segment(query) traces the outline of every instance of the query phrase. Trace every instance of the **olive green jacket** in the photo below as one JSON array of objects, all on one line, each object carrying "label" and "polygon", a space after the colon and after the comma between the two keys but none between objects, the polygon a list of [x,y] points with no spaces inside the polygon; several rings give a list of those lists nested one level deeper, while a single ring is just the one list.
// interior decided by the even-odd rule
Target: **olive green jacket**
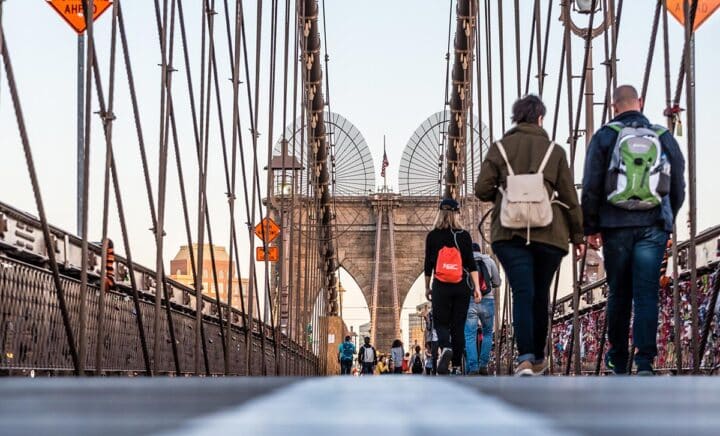
[{"label": "olive green jacket", "polygon": [[[582,213],[564,149],[556,144],[543,173],[549,195],[556,192],[556,200],[567,205],[568,209],[553,202],[553,222],[544,228],[532,228],[530,235],[531,241],[549,244],[568,252],[568,242],[583,243]],[[526,229],[510,229],[500,226],[499,213],[502,196],[497,187],[505,186],[508,170],[496,144],[492,144],[483,162],[475,187],[475,194],[480,200],[493,202],[495,206],[491,216],[491,238],[493,242],[513,239],[516,236],[526,240]],[[534,124],[523,123],[517,125],[507,132],[501,140],[515,174],[533,173],[537,171],[550,143],[548,135],[542,127]]]}]

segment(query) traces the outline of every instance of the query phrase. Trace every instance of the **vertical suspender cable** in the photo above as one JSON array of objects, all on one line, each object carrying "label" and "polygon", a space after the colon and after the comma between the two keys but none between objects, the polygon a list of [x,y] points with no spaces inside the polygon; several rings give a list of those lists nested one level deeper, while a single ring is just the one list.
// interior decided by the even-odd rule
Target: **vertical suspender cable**
[{"label": "vertical suspender cable", "polygon": [[[115,86],[115,68],[117,33],[117,5],[113,6],[111,38],[108,106],[106,110],[100,112],[105,132],[106,144],[105,168],[103,196],[102,236],[101,241],[102,245],[100,291],[98,302],[98,310],[96,326],[97,332],[96,341],[95,372],[98,376],[102,370],[105,305],[105,293],[108,292],[107,269],[109,243],[108,236],[108,226],[111,166],[113,154],[112,139],[112,129],[114,117],[113,110]],[[94,39],[93,34],[88,34],[88,38]]]},{"label": "vertical suspender cable", "polygon": [[685,55],[684,59],[686,82],[687,130],[688,193],[689,201],[689,229],[688,264],[690,271],[691,315],[692,337],[691,342],[692,364],[692,374],[698,374],[700,369],[699,341],[699,305],[697,283],[696,237],[697,229],[696,175],[696,121],[695,70],[695,49],[694,26],[698,0],[693,0],[692,11],[691,10],[691,0],[684,0],[684,17],[691,16],[691,20],[685,20]]},{"label": "vertical suspender cable", "polygon": [[[515,34],[515,52],[516,74],[516,79],[517,97],[519,98],[522,94],[522,83],[521,72],[522,68],[521,63],[520,22],[519,0],[514,0],[514,12]],[[532,56],[532,46],[529,51]],[[533,21],[535,18],[535,14],[533,14]],[[530,65],[528,65],[528,70],[530,69]],[[530,35],[534,35],[532,31]]]},{"label": "vertical suspender cable", "polygon": [[500,85],[501,107],[501,120],[502,132],[505,132],[506,128],[505,111],[505,71],[504,48],[504,28],[503,5],[502,7],[503,0],[498,0],[497,4],[498,6],[498,31],[499,51],[500,73]]},{"label": "vertical suspender cable", "polygon": [[[85,101],[85,135],[83,170],[83,183],[82,219],[81,272],[80,307],[79,312],[80,319],[79,346],[79,358],[80,362],[79,375],[83,375],[86,363],[87,321],[88,267],[89,254],[88,245],[88,214],[89,180],[91,119],[92,111],[91,101],[92,97],[92,67],[94,61],[93,54],[93,41],[87,41],[87,58]],[[92,33],[93,20],[84,13],[88,33]],[[87,0],[82,0],[83,10],[89,10]]]},{"label": "vertical suspender cable", "polygon": [[[678,272],[678,266],[677,227],[674,222],[672,237],[672,259],[673,263],[672,282],[673,315],[674,321],[673,325],[675,354],[676,360],[676,374],[681,375],[683,370],[682,359],[681,325],[680,302]],[[667,126],[673,134],[675,130],[675,116],[671,114],[670,109],[672,105],[669,39],[668,18],[667,1],[663,0],[663,44],[664,60]]]}]

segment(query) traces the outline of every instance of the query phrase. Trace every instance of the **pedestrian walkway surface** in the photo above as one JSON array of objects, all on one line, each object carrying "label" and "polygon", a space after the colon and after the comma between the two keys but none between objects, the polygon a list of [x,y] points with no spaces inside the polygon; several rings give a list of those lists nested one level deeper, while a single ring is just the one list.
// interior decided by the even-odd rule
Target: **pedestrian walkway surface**
[{"label": "pedestrian walkway surface", "polygon": [[304,379],[278,378],[114,378],[0,379],[0,434],[41,436],[128,435],[340,435],[344,436],[470,434],[510,435],[521,434],[545,435],[622,434],[647,435],[720,435],[720,378],[680,377],[633,378],[627,377],[579,378],[546,377],[534,378],[444,378],[406,375],[402,376],[310,378]]}]

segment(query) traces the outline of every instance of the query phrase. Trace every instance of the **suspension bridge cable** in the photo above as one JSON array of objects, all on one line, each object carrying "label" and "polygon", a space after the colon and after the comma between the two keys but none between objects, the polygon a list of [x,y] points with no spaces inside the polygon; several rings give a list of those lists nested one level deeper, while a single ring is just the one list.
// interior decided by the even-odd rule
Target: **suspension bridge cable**
[{"label": "suspension bridge cable", "polygon": [[2,55],[6,79],[8,83],[8,87],[15,114],[26,163],[31,182],[34,197],[42,229],[45,246],[56,292],[70,355],[73,365],[75,375],[79,375],[81,366],[68,311],[64,291],[60,277],[58,265],[54,249],[51,242],[52,241],[36,170],[19,97],[6,39],[4,32],[2,16],[3,2],[0,2],[0,50]]},{"label": "suspension bridge cable", "polygon": [[[79,375],[84,375],[86,356],[87,334],[86,335],[87,323],[88,266],[89,256],[88,238],[89,192],[89,183],[85,182],[83,186],[82,198],[81,265],[81,278],[79,320],[79,358],[80,364]],[[86,71],[85,84],[85,105],[83,167],[83,180],[88,181],[90,173],[90,158],[92,102],[92,66],[94,61],[93,54],[93,42],[90,38],[87,45],[86,59],[89,66]],[[88,15],[84,13],[88,34],[92,34],[92,19],[87,19]],[[82,0],[83,11],[89,10],[87,0]]]},{"label": "suspension bridge cable", "polygon": [[[114,114],[113,115],[115,88],[117,31],[117,9],[113,7],[112,15],[109,76],[107,110],[99,112],[102,120],[105,133],[106,146],[103,191],[102,233],[101,240],[102,247],[101,254],[100,294],[98,300],[98,309],[96,327],[96,342],[95,371],[96,375],[101,375],[103,362],[105,303],[105,294],[108,290],[107,270],[109,241],[108,240],[108,228],[111,167],[113,151],[112,139]],[[93,37],[89,31],[89,38]]]}]

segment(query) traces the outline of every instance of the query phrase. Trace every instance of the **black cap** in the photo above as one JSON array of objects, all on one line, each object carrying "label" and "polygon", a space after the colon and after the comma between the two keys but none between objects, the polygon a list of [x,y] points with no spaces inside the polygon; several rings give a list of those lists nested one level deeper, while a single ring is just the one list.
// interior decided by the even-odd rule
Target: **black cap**
[{"label": "black cap", "polygon": [[440,204],[439,209],[443,210],[454,211],[459,211],[459,203],[455,200],[451,198],[447,198],[442,200]]}]

